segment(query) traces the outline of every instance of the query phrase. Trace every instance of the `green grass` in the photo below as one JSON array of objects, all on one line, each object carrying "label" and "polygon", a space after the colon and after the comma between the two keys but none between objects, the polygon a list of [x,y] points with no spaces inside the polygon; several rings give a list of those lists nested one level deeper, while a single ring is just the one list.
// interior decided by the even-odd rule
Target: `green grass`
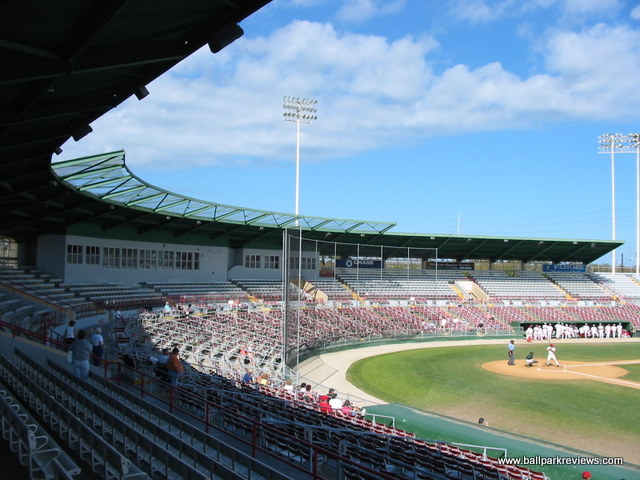
[{"label": "green grass", "polygon": [[637,365],[627,365],[623,366],[624,369],[628,371],[628,373],[622,377],[625,380],[640,382],[640,364],[635,364]]},{"label": "green grass", "polygon": [[[397,403],[432,411],[471,421],[483,416],[490,420],[492,427],[562,443],[563,439],[586,438],[615,439],[640,445],[640,390],[589,380],[546,380],[524,379],[497,374],[480,368],[483,363],[506,358],[506,347],[502,345],[478,346],[444,347],[419,349],[366,358],[353,364],[346,375],[349,381],[370,394],[391,403]],[[557,354],[560,362],[567,360],[594,362],[640,358],[640,346],[636,344],[585,344],[559,344]],[[623,366],[631,372],[624,378],[632,381],[640,376],[640,366]],[[533,348],[540,360],[544,351],[544,346],[536,344]],[[528,347],[519,347],[516,358],[522,359]]]}]

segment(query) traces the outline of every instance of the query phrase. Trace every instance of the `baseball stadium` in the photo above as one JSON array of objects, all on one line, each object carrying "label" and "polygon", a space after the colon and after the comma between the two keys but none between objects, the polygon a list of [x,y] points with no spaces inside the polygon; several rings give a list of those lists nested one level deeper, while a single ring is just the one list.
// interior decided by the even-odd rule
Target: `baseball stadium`
[{"label": "baseball stadium", "polygon": [[56,160],[67,140],[79,142],[93,130],[90,124],[133,96],[144,100],[147,85],[205,46],[217,54],[244,34],[239,23],[268,4],[269,0],[194,0],[187,2],[116,1],[21,2],[0,2],[0,51],[5,67],[0,74],[1,125],[0,236],[0,390],[3,479],[268,479],[601,480],[640,479],[640,278],[637,274],[594,272],[588,266],[625,243],[611,240],[394,233],[394,222],[307,216],[210,202],[155,186],[133,173],[122,149],[68,160]]}]

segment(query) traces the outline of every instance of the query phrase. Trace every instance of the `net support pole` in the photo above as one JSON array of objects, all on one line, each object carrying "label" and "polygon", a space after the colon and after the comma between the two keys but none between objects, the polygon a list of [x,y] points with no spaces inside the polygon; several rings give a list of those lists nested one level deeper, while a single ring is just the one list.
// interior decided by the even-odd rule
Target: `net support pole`
[{"label": "net support pole", "polygon": [[287,229],[284,229],[283,233],[282,252],[282,295],[283,299],[282,303],[283,312],[282,335],[283,335],[282,346],[283,351],[282,356],[284,364],[286,365],[288,360],[288,352],[289,348],[288,335],[288,330],[290,319],[288,283],[289,285],[289,237]]}]

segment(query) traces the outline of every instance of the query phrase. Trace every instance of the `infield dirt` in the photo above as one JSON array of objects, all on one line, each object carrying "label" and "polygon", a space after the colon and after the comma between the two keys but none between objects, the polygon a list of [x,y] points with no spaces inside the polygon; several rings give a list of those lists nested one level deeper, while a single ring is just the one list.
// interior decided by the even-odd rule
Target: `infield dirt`
[{"label": "infield dirt", "polygon": [[509,365],[504,361],[487,362],[481,366],[485,369],[492,372],[521,378],[551,380],[588,380],[605,382],[636,389],[640,389],[640,383],[619,379],[629,372],[624,369],[624,365],[640,364],[640,359],[636,360],[626,360],[622,362],[600,362],[594,363],[570,361],[563,362],[559,368],[554,365],[546,366],[544,360],[530,367],[525,366],[523,361],[514,365]]}]

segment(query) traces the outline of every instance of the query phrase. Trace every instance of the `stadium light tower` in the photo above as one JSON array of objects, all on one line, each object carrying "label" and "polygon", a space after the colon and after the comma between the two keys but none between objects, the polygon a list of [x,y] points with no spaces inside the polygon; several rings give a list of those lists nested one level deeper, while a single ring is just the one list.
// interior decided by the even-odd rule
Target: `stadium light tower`
[{"label": "stadium light tower", "polygon": [[[285,96],[283,99],[283,109],[285,110],[283,114],[285,121],[295,122],[297,127],[296,142],[296,174],[295,197],[295,215],[299,218],[300,170],[300,124],[304,123],[308,124],[317,119],[317,110],[315,106],[318,101],[314,99],[310,99],[294,97],[289,97]],[[297,218],[296,219],[296,225],[300,224]]]},{"label": "stadium light tower", "polygon": [[[636,274],[640,274],[640,188],[640,133],[633,133],[626,135],[618,133],[614,134],[607,133],[599,136],[599,153],[611,154],[612,202],[612,240],[616,240],[616,218],[615,195],[615,153],[636,153],[636,253],[635,257],[636,267]],[[616,272],[616,250],[612,250],[612,273]]]},{"label": "stadium light tower", "polygon": [[[599,136],[599,153],[611,153],[611,180],[612,202],[612,240],[616,241],[616,215],[615,192],[615,154],[619,146],[621,134],[613,134],[607,133]],[[616,268],[616,248],[612,252],[612,261],[611,272],[615,274]]]}]

